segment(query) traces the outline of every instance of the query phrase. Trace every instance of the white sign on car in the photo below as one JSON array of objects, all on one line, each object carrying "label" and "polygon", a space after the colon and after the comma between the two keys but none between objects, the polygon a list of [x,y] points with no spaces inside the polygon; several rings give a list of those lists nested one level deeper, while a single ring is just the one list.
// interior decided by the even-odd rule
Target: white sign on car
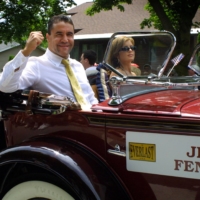
[{"label": "white sign on car", "polygon": [[200,142],[200,137],[196,136],[192,136],[167,134],[151,133],[140,132],[126,131],[126,162],[128,171],[140,172],[154,174],[171,176],[198,179],[200,178]]}]

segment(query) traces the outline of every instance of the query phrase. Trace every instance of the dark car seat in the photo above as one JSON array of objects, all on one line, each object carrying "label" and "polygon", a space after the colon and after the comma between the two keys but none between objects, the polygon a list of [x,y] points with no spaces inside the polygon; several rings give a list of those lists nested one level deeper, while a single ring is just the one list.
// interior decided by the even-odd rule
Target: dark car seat
[{"label": "dark car seat", "polygon": [[87,74],[87,76],[89,83],[91,86],[94,92],[96,98],[98,99],[98,91],[96,85],[96,79],[98,71],[96,70],[91,70],[93,71],[89,71]]},{"label": "dark car seat", "polygon": [[109,83],[109,72],[105,66],[101,63],[97,66],[97,70],[98,72],[96,78],[96,85],[98,93],[98,98],[99,102],[101,102],[105,101],[105,100],[110,98],[112,94],[112,90]]}]

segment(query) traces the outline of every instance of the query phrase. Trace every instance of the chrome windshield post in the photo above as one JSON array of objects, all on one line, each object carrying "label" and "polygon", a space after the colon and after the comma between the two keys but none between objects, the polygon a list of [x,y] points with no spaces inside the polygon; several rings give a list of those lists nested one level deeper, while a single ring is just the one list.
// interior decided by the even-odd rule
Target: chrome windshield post
[{"label": "chrome windshield post", "polygon": [[120,88],[121,83],[122,83],[124,78],[114,76],[108,81],[111,83],[112,89],[112,95],[111,99],[108,104],[113,106],[114,105],[119,105],[122,101],[119,90]]}]

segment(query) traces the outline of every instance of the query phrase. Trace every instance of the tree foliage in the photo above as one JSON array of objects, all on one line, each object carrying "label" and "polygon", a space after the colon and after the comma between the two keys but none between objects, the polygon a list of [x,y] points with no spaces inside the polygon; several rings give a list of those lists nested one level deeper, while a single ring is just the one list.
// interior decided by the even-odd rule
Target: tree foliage
[{"label": "tree foliage", "polygon": [[[150,15],[149,19],[144,19],[141,23],[141,29],[145,27],[153,27],[159,30],[166,30],[172,32],[176,37],[177,41],[177,45],[175,50],[175,54],[182,53],[186,56],[185,57],[182,62],[184,67],[179,66],[178,71],[180,75],[185,75],[187,68],[186,70],[185,66],[188,62],[192,52],[190,48],[190,31],[192,27],[200,27],[200,22],[193,22],[193,19],[200,5],[200,0],[147,0],[147,5],[146,3],[145,8],[149,11]],[[104,0],[94,0],[94,4],[87,10],[87,15],[93,15],[103,10],[111,10],[114,6],[121,10],[121,11],[125,11],[121,3],[133,4],[130,6],[134,6],[134,1],[128,0],[108,0],[110,1]]]},{"label": "tree foliage", "polygon": [[26,0],[0,0],[0,31],[1,29],[0,38],[0,43],[4,42],[6,43],[14,41],[23,44],[26,39],[31,31],[41,31],[46,34],[47,22],[50,17],[56,14],[66,13],[66,8],[71,6],[76,5],[73,0],[32,0],[34,1]]}]

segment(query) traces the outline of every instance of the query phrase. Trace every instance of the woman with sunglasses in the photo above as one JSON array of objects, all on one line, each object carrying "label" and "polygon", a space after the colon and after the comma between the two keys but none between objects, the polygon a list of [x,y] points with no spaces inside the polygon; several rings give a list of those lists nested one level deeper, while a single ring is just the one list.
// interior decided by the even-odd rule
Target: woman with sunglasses
[{"label": "woman with sunglasses", "polygon": [[[125,76],[136,76],[136,74],[131,70],[132,66],[132,63],[135,57],[135,51],[136,47],[134,46],[134,42],[133,38],[124,36],[121,36],[114,39],[111,45],[111,48],[110,53],[108,57],[108,64],[109,64],[115,68],[122,74]],[[110,74],[110,78],[113,76],[119,76],[113,72]]]}]

